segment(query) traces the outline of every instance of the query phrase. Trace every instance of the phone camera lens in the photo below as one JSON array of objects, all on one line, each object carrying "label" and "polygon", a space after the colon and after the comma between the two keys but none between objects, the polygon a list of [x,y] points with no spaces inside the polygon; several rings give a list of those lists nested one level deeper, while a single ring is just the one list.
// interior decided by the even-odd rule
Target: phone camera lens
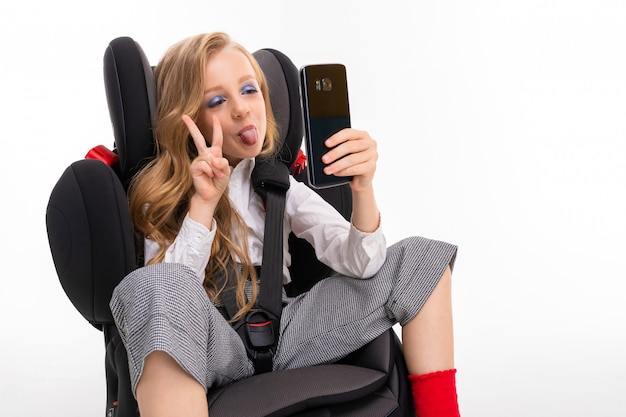
[{"label": "phone camera lens", "polygon": [[321,82],[323,91],[331,91],[332,89],[332,80],[329,78],[322,78]]}]

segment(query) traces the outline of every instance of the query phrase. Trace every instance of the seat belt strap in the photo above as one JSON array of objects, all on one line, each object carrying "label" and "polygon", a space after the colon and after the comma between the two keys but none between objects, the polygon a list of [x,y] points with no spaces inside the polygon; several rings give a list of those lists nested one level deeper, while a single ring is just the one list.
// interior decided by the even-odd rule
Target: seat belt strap
[{"label": "seat belt strap", "polygon": [[268,349],[257,350],[254,358],[256,374],[272,371],[273,357],[278,340],[280,325],[280,319],[282,311],[283,259],[283,227],[286,190],[274,188],[268,188],[265,201],[266,207],[266,214],[264,234],[264,242],[258,305],[262,312],[268,315],[268,320],[263,323],[264,328],[259,324],[253,324],[248,322],[246,328],[250,340],[252,332],[264,332],[263,340],[268,344],[272,342]]},{"label": "seat belt strap", "polygon": [[258,303],[261,308],[279,319],[282,311],[283,260],[283,231],[284,215],[286,191],[272,188],[267,190],[266,203],[266,214],[264,234],[264,242],[262,264],[262,281],[260,286]]},{"label": "seat belt strap", "polygon": [[[255,309],[248,313],[246,317],[233,324],[234,329],[238,332],[255,367],[256,374],[272,371],[273,357],[278,340],[282,310],[283,280],[283,251],[284,215],[286,195],[289,184],[289,172],[287,166],[275,161],[259,160],[253,172],[253,184],[255,191],[264,200],[266,217],[264,227],[263,255],[260,276],[260,288]],[[224,306],[221,310],[223,315],[228,319],[232,318],[237,312],[235,289],[231,282],[230,287],[224,289],[221,296]],[[214,278],[218,286],[223,286],[224,276],[219,276]]]}]

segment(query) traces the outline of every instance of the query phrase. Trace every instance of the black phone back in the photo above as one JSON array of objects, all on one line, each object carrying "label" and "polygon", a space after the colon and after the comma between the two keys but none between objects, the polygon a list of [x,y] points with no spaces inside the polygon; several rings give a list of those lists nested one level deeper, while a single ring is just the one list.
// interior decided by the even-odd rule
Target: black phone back
[{"label": "black phone back", "polygon": [[320,158],[330,149],[324,145],[324,141],[333,134],[344,128],[350,127],[350,117],[346,70],[343,64],[319,64],[302,67],[300,71],[301,79],[301,86],[305,131],[305,143],[309,157],[307,165],[309,172],[309,177],[312,187],[323,188],[335,186],[350,182],[352,177],[341,177],[323,174],[324,165]]}]

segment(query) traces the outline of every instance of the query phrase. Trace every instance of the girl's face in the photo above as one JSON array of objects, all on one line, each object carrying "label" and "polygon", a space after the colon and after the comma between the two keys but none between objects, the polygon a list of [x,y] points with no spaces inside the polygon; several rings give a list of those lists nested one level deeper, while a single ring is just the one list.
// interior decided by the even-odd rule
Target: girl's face
[{"label": "girl's face", "polygon": [[207,65],[205,71],[205,81],[203,103],[197,122],[199,129],[209,143],[213,137],[213,117],[217,115],[223,134],[223,142],[222,153],[232,166],[236,166],[242,159],[255,157],[259,154],[262,148],[266,132],[266,112],[265,103],[253,68],[247,57],[237,49],[228,47],[212,56]]}]

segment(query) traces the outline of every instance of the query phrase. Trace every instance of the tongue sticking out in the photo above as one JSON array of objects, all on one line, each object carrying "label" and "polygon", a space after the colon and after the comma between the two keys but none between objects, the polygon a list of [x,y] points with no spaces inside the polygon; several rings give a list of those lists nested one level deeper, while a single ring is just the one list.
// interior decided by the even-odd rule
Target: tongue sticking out
[{"label": "tongue sticking out", "polygon": [[252,128],[254,129],[249,129],[244,131],[239,134],[239,136],[242,141],[243,142],[248,145],[253,145],[257,143],[258,138],[256,129]]}]

